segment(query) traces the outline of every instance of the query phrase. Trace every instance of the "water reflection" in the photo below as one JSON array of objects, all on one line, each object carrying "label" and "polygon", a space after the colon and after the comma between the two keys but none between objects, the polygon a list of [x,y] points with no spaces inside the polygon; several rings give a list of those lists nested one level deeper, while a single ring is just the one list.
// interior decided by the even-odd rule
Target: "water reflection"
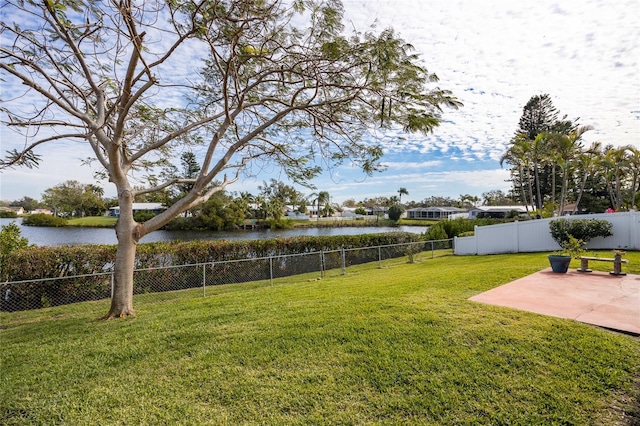
[{"label": "water reflection", "polygon": [[[350,227],[328,228],[300,228],[280,230],[215,231],[155,231],[142,238],[141,243],[171,241],[178,240],[182,241],[203,240],[241,240],[282,238],[300,236],[321,236],[352,235],[391,232],[396,231],[419,233],[425,233],[428,227],[404,226],[399,227]],[[30,244],[40,246],[74,245],[87,244],[116,244],[117,242],[114,229],[108,228],[65,227],[59,228],[21,226],[22,218],[16,219],[0,219],[0,225],[5,225],[15,221],[20,227],[22,236],[27,238]]]}]

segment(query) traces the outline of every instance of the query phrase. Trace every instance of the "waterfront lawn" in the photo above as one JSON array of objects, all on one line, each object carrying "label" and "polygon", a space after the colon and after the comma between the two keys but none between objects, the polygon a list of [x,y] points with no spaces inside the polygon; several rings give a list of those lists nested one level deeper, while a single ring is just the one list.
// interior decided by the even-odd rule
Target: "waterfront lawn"
[{"label": "waterfront lawn", "polygon": [[96,216],[94,217],[81,217],[68,219],[67,226],[88,227],[114,227],[117,221],[117,217],[103,216]]},{"label": "waterfront lawn", "polygon": [[[468,297],[547,267],[545,254],[440,257],[411,264],[390,264],[378,270],[350,268],[346,275],[327,278],[293,277],[277,281],[208,288],[206,298],[181,298],[184,292],[136,300],[137,318],[105,322],[93,320],[107,310],[107,302],[87,303],[38,311],[1,315],[0,424],[541,424],[630,424],[639,420],[640,340],[577,322],[467,301]],[[637,271],[640,255],[633,252],[629,272]]]},{"label": "waterfront lawn", "polygon": [[402,226],[430,226],[438,223],[440,221],[437,219],[415,219],[401,218],[397,223],[397,225]]}]

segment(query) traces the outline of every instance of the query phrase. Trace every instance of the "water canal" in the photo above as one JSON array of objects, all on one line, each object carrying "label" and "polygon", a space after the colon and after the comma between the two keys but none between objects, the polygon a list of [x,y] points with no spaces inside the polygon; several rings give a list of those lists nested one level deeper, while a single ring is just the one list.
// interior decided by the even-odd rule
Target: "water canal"
[{"label": "water canal", "polygon": [[[169,231],[159,230],[151,233],[142,238],[141,243],[172,241],[177,240],[183,241],[202,240],[238,240],[261,239],[282,238],[300,236],[319,236],[352,235],[391,232],[401,232],[424,233],[428,227],[416,226],[382,227],[373,227],[300,228],[269,230],[209,231]],[[61,228],[21,226],[22,218],[16,219],[0,219],[0,225],[6,225],[12,222],[16,222],[20,228],[22,236],[28,239],[30,245],[47,246],[93,244],[117,244],[114,228],[66,227]]]}]

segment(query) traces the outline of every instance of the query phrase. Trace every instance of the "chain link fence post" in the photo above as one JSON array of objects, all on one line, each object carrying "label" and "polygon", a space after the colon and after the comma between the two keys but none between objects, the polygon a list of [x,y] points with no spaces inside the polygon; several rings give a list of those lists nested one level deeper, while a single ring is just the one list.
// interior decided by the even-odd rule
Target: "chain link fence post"
[{"label": "chain link fence post", "polygon": [[206,297],[206,264],[204,264],[202,265],[202,269],[203,281],[202,279],[203,287],[203,297]]},{"label": "chain link fence post", "polygon": [[270,256],[269,258],[270,276],[270,285],[273,285],[273,256]]},{"label": "chain link fence post", "polygon": [[342,275],[346,275],[346,256],[345,251],[343,246],[341,249],[341,261],[342,271]]}]

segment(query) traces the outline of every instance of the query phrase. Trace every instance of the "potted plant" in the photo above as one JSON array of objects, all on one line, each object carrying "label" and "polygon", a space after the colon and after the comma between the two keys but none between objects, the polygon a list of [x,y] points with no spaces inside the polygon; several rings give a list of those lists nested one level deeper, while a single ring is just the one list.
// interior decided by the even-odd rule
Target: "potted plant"
[{"label": "potted plant", "polygon": [[567,272],[572,259],[579,259],[585,251],[583,248],[584,242],[570,235],[567,240],[563,242],[561,251],[557,252],[548,256],[550,263],[553,272],[560,273],[565,273]]},{"label": "potted plant", "polygon": [[606,220],[594,219],[571,219],[561,218],[549,222],[551,235],[561,248],[561,250],[549,256],[549,259],[553,272],[566,273],[572,258],[579,259],[585,252],[583,246],[594,237],[606,237],[612,235],[612,224]]}]

